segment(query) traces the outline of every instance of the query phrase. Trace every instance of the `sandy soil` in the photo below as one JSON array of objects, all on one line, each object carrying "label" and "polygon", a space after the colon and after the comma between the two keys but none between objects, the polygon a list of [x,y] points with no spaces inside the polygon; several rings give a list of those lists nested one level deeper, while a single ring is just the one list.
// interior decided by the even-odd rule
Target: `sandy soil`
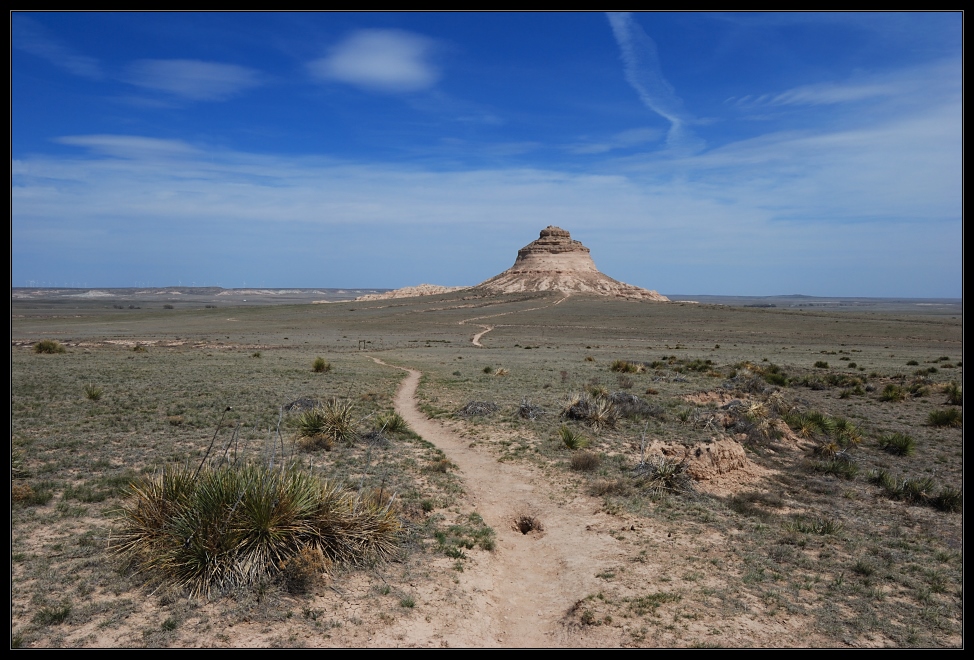
[{"label": "sandy soil", "polygon": [[[563,623],[566,614],[580,595],[596,589],[598,568],[622,561],[622,550],[614,538],[593,530],[605,522],[599,503],[582,495],[564,504],[556,503],[537,474],[524,466],[498,462],[493,456],[483,453],[437,422],[429,419],[417,408],[416,391],[421,375],[418,371],[402,368],[407,374],[396,395],[395,408],[415,431],[444,451],[463,473],[469,503],[497,533],[497,548],[485,561],[466,570],[480,595],[478,616],[463,621],[448,639],[452,646],[567,646],[577,643]],[[523,514],[541,522],[543,530],[524,534],[515,529],[515,520]]]}]

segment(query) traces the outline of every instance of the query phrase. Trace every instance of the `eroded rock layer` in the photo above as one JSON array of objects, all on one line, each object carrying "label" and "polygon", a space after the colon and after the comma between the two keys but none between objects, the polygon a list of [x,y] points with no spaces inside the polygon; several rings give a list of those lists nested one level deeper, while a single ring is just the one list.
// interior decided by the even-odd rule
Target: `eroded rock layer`
[{"label": "eroded rock layer", "polygon": [[520,250],[513,267],[481,283],[475,288],[498,293],[513,293],[533,291],[558,291],[568,293],[587,293],[664,302],[669,299],[656,292],[617,281],[599,272],[590,255],[590,250],[579,241],[571,239],[570,232],[557,227],[549,226],[540,232],[540,237]]}]

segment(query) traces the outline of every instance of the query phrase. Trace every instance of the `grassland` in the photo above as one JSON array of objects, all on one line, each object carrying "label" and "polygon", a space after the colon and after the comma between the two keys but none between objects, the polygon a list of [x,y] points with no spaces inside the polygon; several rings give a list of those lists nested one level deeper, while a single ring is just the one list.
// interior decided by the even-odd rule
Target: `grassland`
[{"label": "grassland", "polygon": [[[455,294],[419,299],[304,305],[118,309],[96,300],[72,308],[14,301],[11,351],[12,641],[15,646],[395,645],[498,642],[486,621],[501,625],[485,582],[507,546],[508,521],[472,502],[473,480],[428,439],[411,432],[374,434],[378,420],[389,414],[402,373],[367,358],[422,371],[419,406],[483,456],[522,472],[552,507],[583,505],[594,517],[590,532],[611,546],[581,571],[548,640],[564,645],[729,646],[958,646],[962,644],[962,510],[936,498],[963,487],[963,426],[933,426],[930,413],[954,409],[949,383],[962,383],[962,321],[950,312],[792,309],[637,303],[579,296],[526,295],[484,299]],[[394,491],[406,529],[395,560],[362,568],[334,567],[326,578],[299,594],[278,580],[201,600],[147,581],[110,552],[129,483],[169,465],[199,464],[228,405],[217,447],[248,460],[291,462],[354,487]],[[657,493],[637,477],[644,441],[700,447],[723,437],[744,444],[750,467],[702,483],[695,495]],[[351,403],[360,438],[325,449],[302,450],[291,402],[334,399]],[[571,395],[608,396],[615,392],[637,397],[641,404],[602,428],[561,415]],[[796,429],[799,412],[846,420],[862,438],[828,454],[826,434]],[[731,400],[775,409],[771,427],[724,407]],[[493,403],[497,410],[484,416],[459,413],[470,402]],[[58,341],[65,353],[37,353],[33,347],[42,340]],[[563,427],[584,438],[584,450],[566,447]],[[910,452],[890,451],[893,436],[911,437]],[[912,498],[903,485],[912,479],[927,490]],[[630,371],[612,369],[617,360],[639,366]],[[316,358],[327,360],[330,370],[315,372]]]}]

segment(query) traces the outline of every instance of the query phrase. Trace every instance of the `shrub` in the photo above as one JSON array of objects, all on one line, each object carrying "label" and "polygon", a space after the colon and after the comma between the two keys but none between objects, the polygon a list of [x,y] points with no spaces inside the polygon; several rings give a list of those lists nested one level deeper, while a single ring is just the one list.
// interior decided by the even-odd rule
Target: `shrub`
[{"label": "shrub", "polygon": [[614,360],[609,369],[614,372],[627,373],[638,373],[644,370],[644,366],[624,360]]},{"label": "shrub", "polygon": [[814,363],[814,367],[817,368],[825,369],[829,368],[829,366],[828,362],[824,361],[817,361]]},{"label": "shrub", "polygon": [[492,366],[488,365],[483,368],[483,373],[486,374],[490,374],[494,371]]},{"label": "shrub", "polygon": [[318,357],[314,360],[312,368],[313,372],[318,373],[326,373],[331,371],[332,365],[323,358],[322,357]]},{"label": "shrub", "polygon": [[915,440],[911,436],[900,433],[887,433],[882,436],[879,441],[879,447],[884,450],[892,454],[902,456],[907,456],[911,455],[915,452],[916,444]]},{"label": "shrub", "polygon": [[302,554],[320,555],[327,560],[355,564],[389,556],[395,549],[402,525],[391,503],[372,493],[355,494],[302,471],[255,465],[204,468],[195,476],[191,467],[169,467],[154,477],[132,484],[128,498],[119,513],[122,528],[120,540],[113,550],[150,579],[160,579],[202,598],[214,591],[222,591],[280,576]]},{"label": "shrub", "polygon": [[919,362],[915,360],[910,360],[906,362],[907,367],[908,366],[918,366],[919,364]]},{"label": "shrub", "polygon": [[894,402],[903,401],[906,397],[906,392],[901,386],[890,383],[885,386],[880,396],[881,401],[890,401]]},{"label": "shrub", "polygon": [[571,459],[570,466],[573,471],[591,471],[597,469],[601,463],[601,458],[597,453],[586,451],[578,451],[573,454]]},{"label": "shrub", "polygon": [[589,442],[582,434],[568,426],[564,425],[558,429],[558,436],[566,447],[572,450],[577,450],[588,446]]},{"label": "shrub", "polygon": [[102,389],[94,385],[89,383],[84,386],[84,391],[86,398],[93,401],[97,401],[101,399],[102,393]]},{"label": "shrub", "polygon": [[168,303],[163,305],[163,308],[167,310],[171,310],[175,308],[174,307],[172,304],[168,304]]},{"label": "shrub", "polygon": [[960,427],[962,424],[962,412],[955,408],[931,411],[928,416],[928,425],[938,427]]},{"label": "shrub", "polygon": [[132,348],[133,352],[139,353],[143,353],[147,352],[147,348],[140,343],[136,343]]},{"label": "shrub", "polygon": [[43,340],[34,345],[34,352],[38,354],[57,354],[64,353],[67,351],[62,344],[54,340]]}]

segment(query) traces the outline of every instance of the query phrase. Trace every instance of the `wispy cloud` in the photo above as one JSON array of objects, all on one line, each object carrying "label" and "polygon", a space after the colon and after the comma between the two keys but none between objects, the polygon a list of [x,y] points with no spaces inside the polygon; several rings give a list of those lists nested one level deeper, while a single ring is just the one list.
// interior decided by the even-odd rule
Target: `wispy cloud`
[{"label": "wispy cloud", "polygon": [[146,89],[161,92],[192,101],[223,101],[261,84],[260,76],[255,70],[239,65],[191,60],[141,60],[130,65],[123,77],[126,82]]},{"label": "wispy cloud", "polygon": [[439,72],[430,60],[436,43],[427,37],[399,30],[361,30],[353,33],[334,47],[328,55],[309,64],[310,72],[320,80],[342,82],[371,91],[398,93],[421,91],[433,87],[439,79]]},{"label": "wispy cloud", "polygon": [[94,58],[83,55],[50,34],[44,26],[28,17],[14,13],[12,17],[11,36],[14,47],[46,60],[52,64],[75,75],[94,80],[104,79],[105,75],[99,62]]},{"label": "wispy cloud", "polygon": [[960,93],[961,65],[959,59],[947,59],[919,67],[870,74],[860,73],[851,79],[839,82],[831,81],[800,86],[781,92],[750,95],[727,99],[729,104],[746,109],[774,106],[809,106],[832,105],[898,98],[927,104],[932,101],[931,94],[941,96],[945,93]]},{"label": "wispy cloud", "polygon": [[583,155],[588,154],[601,154],[620,149],[627,149],[660,139],[662,132],[654,128],[638,128],[620,132],[604,140],[593,141],[584,141],[570,146],[566,149],[570,153]]},{"label": "wispy cloud", "polygon": [[655,42],[649,36],[633,19],[630,13],[608,13],[608,19],[621,52],[626,79],[636,91],[644,105],[670,122],[671,126],[667,138],[667,144],[672,148],[690,149],[700,147],[699,140],[687,126],[690,120],[683,108],[683,103],[672,86],[663,75]]},{"label": "wispy cloud", "polygon": [[136,159],[140,160],[180,156],[184,157],[196,153],[197,149],[180,140],[167,140],[140,136],[118,135],[81,135],[55,138],[54,142],[72,146],[84,147],[95,153],[118,158]]}]

